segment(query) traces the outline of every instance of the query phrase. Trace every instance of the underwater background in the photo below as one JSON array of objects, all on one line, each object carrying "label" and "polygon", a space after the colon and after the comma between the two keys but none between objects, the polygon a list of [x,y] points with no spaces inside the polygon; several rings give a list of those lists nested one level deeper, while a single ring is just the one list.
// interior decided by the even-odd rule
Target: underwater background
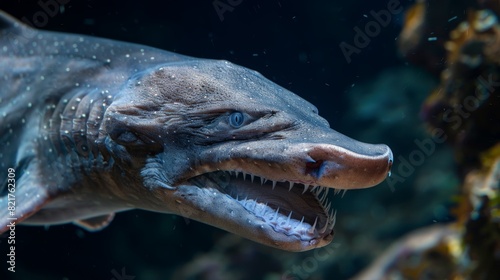
[{"label": "underwater background", "polygon": [[[407,1],[403,0],[349,1],[226,0],[184,1],[10,0],[1,0],[0,9],[18,18],[34,22],[33,16],[44,11],[43,4],[56,2],[60,9],[38,25],[40,29],[89,35],[137,43],[200,58],[224,59],[254,70],[314,104],[335,130],[361,141],[390,145],[395,157],[392,177],[374,188],[346,192],[343,196],[330,194],[337,213],[334,241],[329,246],[308,252],[292,253],[266,247],[210,226],[180,217],[137,210],[119,213],[104,231],[89,233],[71,224],[46,227],[16,227],[16,273],[7,272],[5,238],[0,239],[1,264],[0,279],[267,279],[352,279],[378,259],[377,270],[372,270],[365,279],[418,279],[499,279],[500,245],[498,184],[499,132],[499,92],[494,90],[465,116],[454,111],[446,116],[440,115],[460,100],[460,90],[477,87],[477,77],[496,79],[499,67],[497,47],[475,47],[472,53],[446,54],[451,48],[445,42],[459,36],[461,45],[475,38],[450,34],[463,21],[480,21],[485,25],[478,29],[478,40],[488,45],[487,35],[500,39],[495,15],[499,11],[497,1]],[[490,178],[491,190],[475,192],[465,188],[468,181],[484,178]],[[439,141],[431,136],[435,127],[446,131],[447,141]],[[460,128],[448,128],[457,122],[442,121],[454,116],[462,116]],[[419,229],[411,242],[399,239]],[[380,257],[389,248],[394,249],[385,259]],[[490,13],[473,15],[487,8]],[[470,173],[478,174],[470,180]]]}]

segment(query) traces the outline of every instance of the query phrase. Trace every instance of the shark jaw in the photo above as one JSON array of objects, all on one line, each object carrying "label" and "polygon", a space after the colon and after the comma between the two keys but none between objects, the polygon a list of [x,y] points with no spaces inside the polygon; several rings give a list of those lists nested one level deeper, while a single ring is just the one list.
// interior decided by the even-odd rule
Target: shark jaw
[{"label": "shark jaw", "polygon": [[[167,176],[160,173],[165,170],[162,166],[166,161],[158,157],[149,162],[151,172],[146,172],[142,174],[157,174],[150,177],[151,190],[158,193],[164,191],[176,205],[170,212],[217,227],[262,244],[288,251],[303,251],[327,245],[333,240],[336,217],[334,208],[328,198],[329,189],[334,189],[334,193],[354,189],[371,187],[383,181],[389,174],[393,159],[392,153],[386,145],[372,145],[368,147],[372,154],[358,153],[343,148],[325,144],[305,145],[298,144],[289,146],[287,153],[280,153],[287,161],[279,163],[274,154],[264,148],[256,152],[246,148],[248,143],[243,148],[231,147],[231,157],[204,157],[201,153],[199,158],[193,159],[182,178],[177,178],[179,183],[166,184]],[[248,152],[244,155],[237,153],[240,149]],[[216,154],[226,155],[230,152],[221,152]]]},{"label": "shark jaw", "polygon": [[329,189],[325,187],[301,184],[288,181],[275,181],[238,171],[218,171],[204,174],[189,180],[202,188],[208,187],[216,190],[238,203],[247,211],[271,227],[276,233],[292,236],[302,241],[310,241],[314,239],[322,239],[328,236],[333,236],[333,229],[335,222],[335,215],[328,198]]}]

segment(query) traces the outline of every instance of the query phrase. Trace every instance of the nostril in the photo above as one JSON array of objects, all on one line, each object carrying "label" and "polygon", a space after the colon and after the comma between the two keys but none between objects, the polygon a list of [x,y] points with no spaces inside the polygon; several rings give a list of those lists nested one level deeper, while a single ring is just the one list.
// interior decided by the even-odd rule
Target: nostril
[{"label": "nostril", "polygon": [[391,170],[394,160],[392,151],[387,147],[387,148],[389,151],[388,167],[389,170]]},{"label": "nostril", "polygon": [[393,154],[390,148],[388,147],[387,147],[389,154],[389,162],[392,166],[393,160]]},{"label": "nostril", "polygon": [[307,162],[306,164],[305,173],[317,178],[321,177],[321,176],[323,172],[323,165],[324,161],[323,160],[320,160],[312,162]]}]

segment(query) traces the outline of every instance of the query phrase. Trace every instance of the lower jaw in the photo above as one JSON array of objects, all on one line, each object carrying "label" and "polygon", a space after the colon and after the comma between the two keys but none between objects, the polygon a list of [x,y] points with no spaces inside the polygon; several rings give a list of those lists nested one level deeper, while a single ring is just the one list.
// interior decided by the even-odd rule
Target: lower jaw
[{"label": "lower jaw", "polygon": [[[211,188],[216,190],[229,196],[243,206],[250,214],[263,221],[278,233],[293,236],[303,241],[320,238],[330,235],[332,230],[333,221],[319,204],[319,201],[308,201],[316,198],[310,191],[312,187],[304,190],[297,186],[293,189],[289,189],[288,182],[280,182],[274,187],[270,180],[266,183],[258,177],[251,179],[249,174],[245,179],[233,176],[226,172],[213,172],[198,176],[190,180],[190,182],[202,188]],[[321,192],[321,197],[326,200],[328,189],[324,188],[318,189],[317,198]],[[312,203],[317,204],[314,209],[307,209]],[[302,206],[302,210],[293,211],[299,207],[297,206]],[[259,193],[258,188],[262,188]],[[288,195],[289,199],[285,199]]]}]

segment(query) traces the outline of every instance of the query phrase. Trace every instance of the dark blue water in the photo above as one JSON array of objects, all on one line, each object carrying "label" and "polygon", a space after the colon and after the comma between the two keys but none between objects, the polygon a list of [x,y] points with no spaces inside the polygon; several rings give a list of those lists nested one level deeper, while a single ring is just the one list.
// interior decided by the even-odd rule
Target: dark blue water
[{"label": "dark blue water", "polygon": [[[396,155],[407,156],[415,147],[414,140],[426,138],[423,122],[418,118],[421,103],[436,83],[433,77],[408,64],[398,53],[396,42],[409,1],[402,1],[386,21],[372,26],[367,40],[356,44],[357,28],[363,30],[372,22],[377,22],[372,14],[387,9],[388,1],[289,1],[285,0],[261,1],[240,0],[202,1],[107,1],[59,0],[61,8],[51,14],[35,1],[4,1],[0,3],[1,9],[42,29],[91,35],[143,44],[196,57],[224,59],[258,71],[273,81],[315,104],[333,128],[351,137],[367,142],[388,144]],[[457,181],[449,150],[444,145],[436,147],[437,151],[400,181],[382,184],[372,189],[347,192],[343,198],[334,197],[334,206],[338,211],[336,235],[332,245],[316,252],[296,253],[283,252],[262,246],[206,225],[173,216],[137,211],[118,214],[110,226],[101,232],[89,233],[72,225],[41,227],[18,227],[16,231],[16,273],[8,273],[5,261],[0,264],[0,279],[174,279],[279,279],[286,272],[295,279],[347,279],[360,271],[395,240],[406,232],[421,226],[449,220],[447,198],[454,190]],[[4,260],[8,251],[3,238],[0,242],[0,260]]]}]

